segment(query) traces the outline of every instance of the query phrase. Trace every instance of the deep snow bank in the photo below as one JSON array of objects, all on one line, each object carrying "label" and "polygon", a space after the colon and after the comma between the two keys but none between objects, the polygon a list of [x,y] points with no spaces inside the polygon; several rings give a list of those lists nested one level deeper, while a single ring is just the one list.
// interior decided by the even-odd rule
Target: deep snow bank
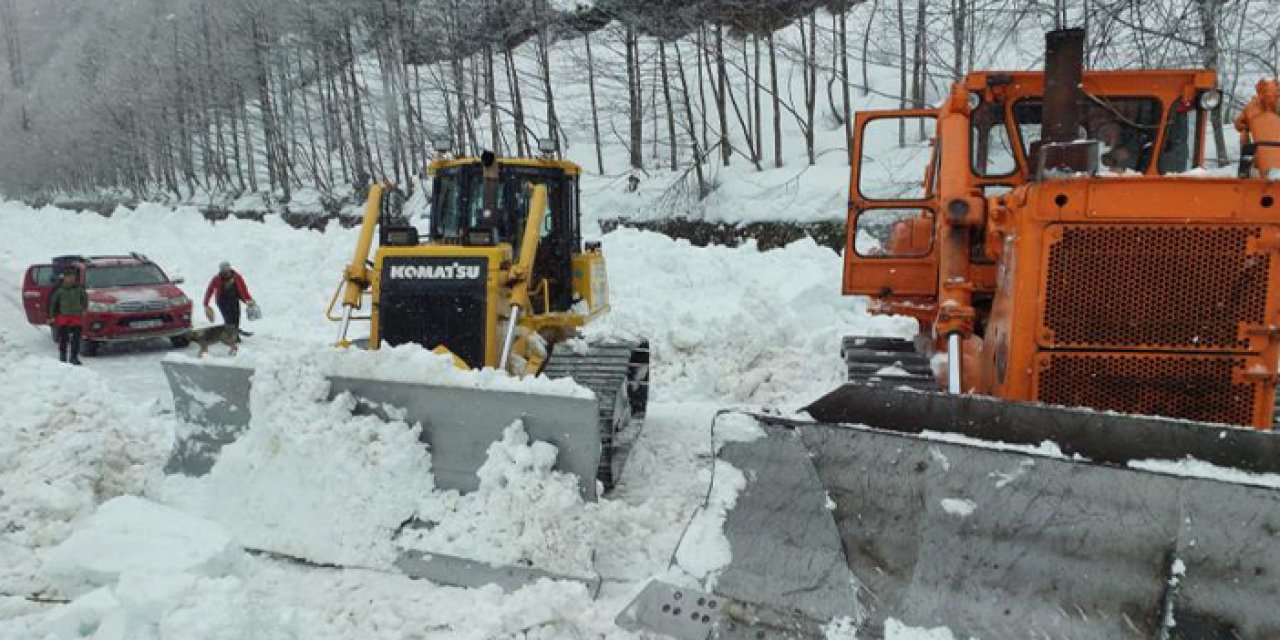
[{"label": "deep snow bank", "polygon": [[797,391],[828,390],[843,381],[844,372],[839,353],[841,337],[848,334],[907,336],[915,332],[914,319],[867,316],[865,298],[840,296],[841,256],[806,239],[778,250],[759,252],[751,245],[736,248],[714,247],[700,248],[653,233],[619,230],[604,236],[604,248],[608,265],[612,310],[598,323],[587,328],[588,333],[646,337],[651,341],[656,400],[685,399],[720,399],[757,404],[800,405],[813,397],[797,397]]},{"label": "deep snow bank", "polygon": [[172,417],[160,415],[158,406],[121,403],[97,373],[90,368],[65,365],[47,357],[22,356],[9,350],[0,357],[0,478],[0,593],[33,593],[48,586],[36,575],[39,565],[35,551],[62,542],[99,503],[114,496],[141,491],[168,455]]}]

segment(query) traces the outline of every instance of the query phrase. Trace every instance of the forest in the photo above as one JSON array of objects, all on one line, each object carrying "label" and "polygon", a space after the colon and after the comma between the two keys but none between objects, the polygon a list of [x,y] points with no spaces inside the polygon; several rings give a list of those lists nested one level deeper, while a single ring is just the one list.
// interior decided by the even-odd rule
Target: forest
[{"label": "forest", "polygon": [[919,107],[935,104],[952,82],[974,68],[1038,68],[1044,30],[1079,25],[1088,30],[1087,63],[1092,68],[1203,67],[1217,70],[1226,98],[1215,114],[1214,161],[1228,161],[1229,122],[1252,94],[1255,79],[1276,74],[1280,61],[1280,9],[1267,0],[645,0],[213,0],[0,0],[0,192],[10,197],[107,196],[180,202],[231,200],[256,193],[273,203],[288,203],[303,189],[334,201],[357,197],[373,180],[412,185],[437,146],[464,153],[536,154],[543,139],[594,175],[643,178],[660,171],[689,176],[692,200],[714,192],[713,168],[739,165],[755,172],[818,161],[824,152],[847,147],[852,113],[863,107]]}]

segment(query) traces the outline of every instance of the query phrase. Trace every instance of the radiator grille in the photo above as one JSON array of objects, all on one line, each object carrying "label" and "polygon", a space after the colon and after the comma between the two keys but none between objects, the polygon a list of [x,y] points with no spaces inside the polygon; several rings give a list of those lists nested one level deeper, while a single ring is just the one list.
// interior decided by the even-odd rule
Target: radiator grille
[{"label": "radiator grille", "polygon": [[1245,366],[1244,358],[1200,356],[1110,355],[1054,354],[1041,357],[1037,384],[1039,400],[1047,403],[1139,414],[1165,416],[1193,420],[1244,425],[1251,424],[1258,390],[1258,384],[1236,384],[1232,382],[1233,372]]},{"label": "radiator grille", "polygon": [[1262,234],[1258,227],[1213,228],[1182,226],[1094,226],[1070,225],[1062,228],[1061,237],[1049,247],[1042,334],[1046,343],[1055,346],[1144,347],[1195,350],[1248,350],[1249,341],[1240,337],[1240,323],[1264,325],[1271,260],[1269,254],[1248,252],[1248,242]]},{"label": "radiator grille", "polygon": [[482,291],[474,293],[458,293],[444,292],[412,295],[396,294],[384,294],[380,311],[381,324],[380,335],[382,340],[393,346],[408,343],[416,343],[430,349],[443,345],[473,368],[485,365],[485,299]]}]

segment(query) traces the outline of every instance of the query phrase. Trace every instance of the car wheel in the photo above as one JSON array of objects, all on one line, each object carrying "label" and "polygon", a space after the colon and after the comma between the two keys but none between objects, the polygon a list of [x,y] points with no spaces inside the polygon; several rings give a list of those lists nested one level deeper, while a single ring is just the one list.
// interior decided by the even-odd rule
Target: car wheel
[{"label": "car wheel", "polygon": [[83,348],[84,354],[88,356],[95,356],[99,354],[101,343],[97,341],[84,341]]},{"label": "car wheel", "polygon": [[170,337],[170,342],[174,348],[183,348],[187,347],[190,343],[190,338],[184,335],[179,336],[174,336]]}]

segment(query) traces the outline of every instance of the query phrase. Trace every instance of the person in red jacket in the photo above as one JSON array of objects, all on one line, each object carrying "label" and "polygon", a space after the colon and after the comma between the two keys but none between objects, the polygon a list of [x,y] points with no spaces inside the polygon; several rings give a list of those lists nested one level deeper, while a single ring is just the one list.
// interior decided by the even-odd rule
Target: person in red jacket
[{"label": "person in red jacket", "polygon": [[250,306],[250,320],[256,315],[256,305],[241,275],[232,268],[229,262],[223,260],[219,267],[219,272],[211,280],[206,290],[203,302],[207,319],[212,322],[214,318],[212,309],[209,305],[210,299],[215,299],[225,324],[239,328],[240,317],[240,304],[242,300]]}]

